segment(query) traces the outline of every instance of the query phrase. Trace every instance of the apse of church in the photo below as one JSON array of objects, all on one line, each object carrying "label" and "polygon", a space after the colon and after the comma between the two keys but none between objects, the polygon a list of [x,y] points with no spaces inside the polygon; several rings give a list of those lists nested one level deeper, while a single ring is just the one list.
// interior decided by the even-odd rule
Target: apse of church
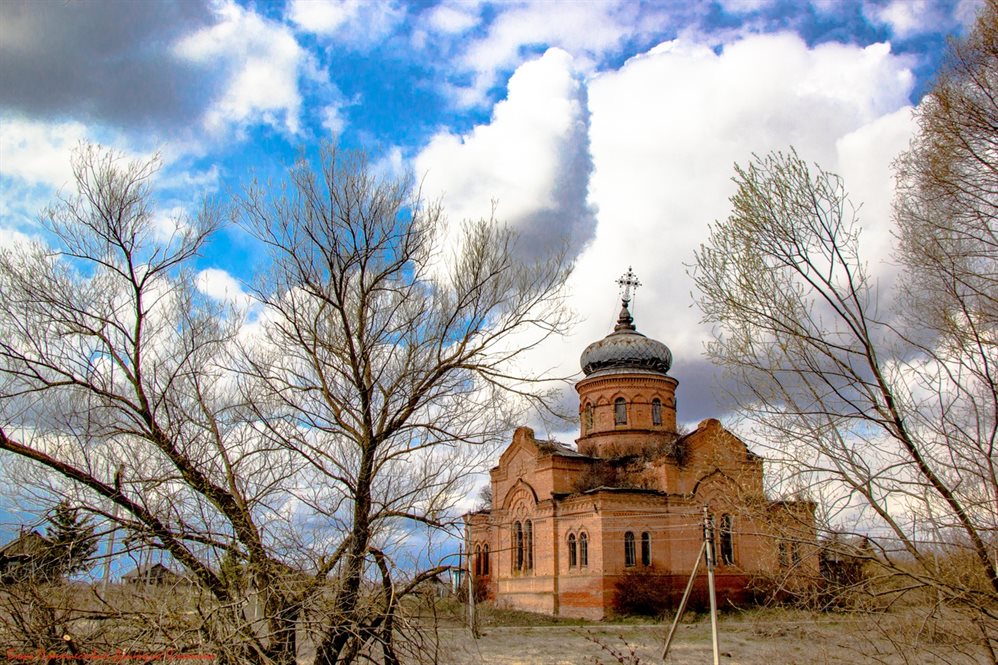
[{"label": "apse of church", "polygon": [[708,505],[714,522],[718,591],[724,601],[746,602],[760,582],[791,584],[816,572],[817,562],[800,543],[813,542],[813,503],[766,500],[763,492],[763,461],[715,419],[704,420],[689,433],[677,430],[677,379],[669,374],[673,357],[667,346],[638,332],[629,304],[638,282],[631,270],[618,281],[622,288],[621,309],[613,332],[588,346],[580,356],[584,377],[575,385],[579,396],[579,435],[574,448],[559,442],[538,440],[529,428],[519,427],[491,473],[493,507],[466,515],[467,550],[472,556],[472,570],[493,601],[502,606],[571,617],[602,618],[612,610],[621,579],[639,572],[653,578],[670,600],[679,598],[701,548],[703,506]]}]

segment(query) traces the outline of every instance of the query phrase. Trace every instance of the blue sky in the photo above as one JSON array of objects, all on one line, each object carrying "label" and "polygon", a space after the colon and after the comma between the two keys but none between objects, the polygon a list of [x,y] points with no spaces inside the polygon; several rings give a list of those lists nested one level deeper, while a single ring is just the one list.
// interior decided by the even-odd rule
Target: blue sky
[{"label": "blue sky", "polygon": [[[413,170],[430,198],[441,198],[452,222],[487,215],[494,199],[500,216],[542,249],[568,236],[577,267],[569,288],[581,321],[571,337],[535,355],[536,362],[571,374],[585,345],[609,332],[617,308],[615,279],[632,265],[644,285],[634,302],[638,329],[669,344],[676,358],[680,419],[689,423],[724,411],[714,389],[719,378],[700,356],[709,332],[700,325],[686,270],[710,223],[726,216],[734,163],[774,149],[794,147],[805,157],[843,175],[857,203],[863,201],[864,248],[884,284],[890,284],[890,164],[915,129],[910,115],[937,70],[947,37],[965,33],[980,3],[975,0],[778,0],[662,1],[386,2],[291,0],[285,3],[8,0],[0,4],[0,244],[11,246],[40,234],[36,214],[69,179],[69,153],[80,139],[105,143],[137,157],[160,151],[164,164],[156,185],[164,221],[205,194],[225,195],[255,178],[275,178],[299,150],[335,136],[342,145],[366,149],[384,173]],[[241,298],[255,262],[252,243],[238,228],[227,228],[199,263],[198,288],[219,300]],[[571,441],[570,427],[546,433]],[[575,394],[566,389],[563,403],[571,406]]]}]

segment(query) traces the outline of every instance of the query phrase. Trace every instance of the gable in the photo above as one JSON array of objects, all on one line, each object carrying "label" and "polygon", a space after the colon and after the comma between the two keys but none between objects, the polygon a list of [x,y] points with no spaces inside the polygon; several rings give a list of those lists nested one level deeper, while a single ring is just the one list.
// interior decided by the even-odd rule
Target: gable
[{"label": "gable", "polygon": [[497,468],[508,471],[516,466],[533,465],[539,453],[539,447],[532,429],[527,427],[520,427],[515,430],[512,442],[500,456]]},{"label": "gable", "polygon": [[754,456],[743,441],[722,426],[717,419],[708,419],[701,422],[695,431],[683,438],[686,448],[687,460],[695,464],[707,464],[711,466],[722,468],[736,468],[750,463]]}]

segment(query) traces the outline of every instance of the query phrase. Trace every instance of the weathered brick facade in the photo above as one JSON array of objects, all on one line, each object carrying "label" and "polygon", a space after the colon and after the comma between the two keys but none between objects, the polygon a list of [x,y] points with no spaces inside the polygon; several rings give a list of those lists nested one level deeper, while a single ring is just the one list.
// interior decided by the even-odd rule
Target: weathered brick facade
[{"label": "weathered brick facade", "polygon": [[468,550],[473,556],[472,571],[486,582],[489,597],[500,605],[550,614],[601,619],[611,611],[620,577],[638,571],[659,581],[662,594],[678,602],[703,541],[702,512],[706,504],[714,519],[717,554],[717,588],[722,601],[745,602],[755,580],[804,578],[817,570],[816,556],[803,544],[813,540],[813,505],[806,502],[769,502],[763,494],[762,459],[748,450],[744,443],[713,419],[702,421],[694,431],[681,435],[676,428],[676,380],[667,374],[672,356],[665,346],[636,332],[625,300],[615,332],[587,348],[582,358],[585,377],[576,386],[580,399],[580,433],[576,450],[557,442],[537,440],[530,428],[521,427],[491,473],[493,508],[466,515]]}]

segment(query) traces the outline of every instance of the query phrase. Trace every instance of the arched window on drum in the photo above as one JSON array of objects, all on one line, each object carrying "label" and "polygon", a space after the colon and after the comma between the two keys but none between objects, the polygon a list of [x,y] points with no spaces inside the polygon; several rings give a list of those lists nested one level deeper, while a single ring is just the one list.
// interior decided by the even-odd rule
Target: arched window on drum
[{"label": "arched window on drum", "polygon": [[627,411],[626,402],[623,397],[617,397],[614,402],[614,421],[615,425],[627,424]]}]

